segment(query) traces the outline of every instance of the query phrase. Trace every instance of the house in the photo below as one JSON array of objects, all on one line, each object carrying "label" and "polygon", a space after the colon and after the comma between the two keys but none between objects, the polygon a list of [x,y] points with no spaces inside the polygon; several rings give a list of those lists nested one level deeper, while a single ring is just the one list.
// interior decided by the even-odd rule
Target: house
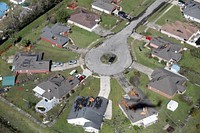
[{"label": "house", "polygon": [[172,100],[170,100],[170,101],[167,105],[167,109],[172,110],[170,111],[175,111],[178,107],[178,103],[176,101]]},{"label": "house", "polygon": [[9,10],[9,6],[5,3],[4,2],[0,2],[0,21],[2,19]]},{"label": "house", "polygon": [[77,9],[72,15],[71,13],[71,15],[69,19],[68,18],[68,23],[71,24],[73,24],[79,27],[89,31],[91,32],[93,29],[97,27],[100,20],[100,15],[98,15],[92,12],[86,10],[82,8]]},{"label": "house", "polygon": [[42,51],[41,53],[26,53],[18,52],[17,54],[16,52],[13,62],[12,67],[12,71],[16,72],[17,73],[46,73],[50,71],[50,61],[45,61],[41,60],[43,59],[43,55]]},{"label": "house", "polygon": [[10,0],[11,3],[17,4],[21,4],[25,2],[25,0]]},{"label": "house", "polygon": [[15,76],[5,76],[3,77],[2,86],[14,86],[15,84]]},{"label": "house", "polygon": [[107,14],[112,14],[112,13],[118,6],[113,3],[113,0],[94,0],[94,2],[92,4],[92,8],[99,11],[103,12]]},{"label": "house", "polygon": [[197,40],[200,40],[200,33],[199,29],[191,24],[183,22],[177,21],[173,23],[168,23],[162,26],[161,30],[161,34],[162,33],[181,41],[182,43],[185,42],[191,45],[196,47],[200,47],[199,41]]},{"label": "house", "polygon": [[186,2],[185,5],[184,9],[183,10],[184,17],[189,20],[194,21],[200,23],[200,3],[195,1],[189,0],[191,1]]},{"label": "house", "polygon": [[152,78],[149,84],[148,85],[148,89],[149,89],[169,99],[172,99],[178,91],[179,94],[183,94],[186,90],[186,87],[184,85],[186,81],[186,78],[183,77],[167,70],[158,68],[160,69],[155,69],[152,74],[151,77]]},{"label": "house", "polygon": [[42,30],[41,39],[46,41],[60,48],[61,48],[66,45],[67,45],[67,44],[70,40],[66,35],[69,33],[70,29],[70,28],[62,24],[58,23],[57,23],[51,27],[47,26]]},{"label": "house", "polygon": [[152,50],[151,53],[152,57],[157,57],[160,61],[164,60],[162,61],[168,62],[172,60],[176,61],[177,63],[181,58],[182,54],[180,53],[182,50],[182,49],[181,45],[175,44],[172,43],[160,37],[154,37],[150,42],[149,46],[153,49]]},{"label": "house", "polygon": [[33,90],[35,92],[35,96],[40,97],[42,97],[42,100],[36,104],[35,108],[37,112],[44,113],[48,112],[50,110],[61,101],[63,97],[71,92],[74,88],[75,87],[80,83],[79,79],[75,77],[70,77],[66,79],[61,75],[59,74],[57,74],[47,80],[37,85]]},{"label": "house", "polygon": [[[130,121],[133,126],[135,125],[139,127],[147,127],[157,122],[158,120],[158,112],[154,109],[154,105],[147,99],[143,99],[140,97],[139,96],[144,96],[143,92],[138,93],[140,92],[139,91],[135,92],[135,90],[132,90],[125,96],[124,97],[119,104],[120,109],[121,109],[124,114]],[[138,96],[134,96],[137,95],[139,95]]]},{"label": "house", "polygon": [[108,102],[108,101],[106,98],[102,97],[95,97],[97,98],[91,97],[84,97],[78,96],[75,100],[70,112],[67,118],[67,122],[74,125],[79,125],[83,127],[85,131],[90,132],[98,133],[102,125],[103,119],[107,108]]}]

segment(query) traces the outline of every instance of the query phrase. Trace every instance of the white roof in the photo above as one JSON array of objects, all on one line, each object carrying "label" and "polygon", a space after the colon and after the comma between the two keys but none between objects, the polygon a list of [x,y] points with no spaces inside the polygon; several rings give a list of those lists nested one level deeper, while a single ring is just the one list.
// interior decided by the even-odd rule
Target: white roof
[{"label": "white roof", "polygon": [[144,125],[147,125],[158,120],[157,115],[152,115],[148,117],[147,117],[142,120]]},{"label": "white roof", "polygon": [[175,111],[177,109],[178,105],[179,104],[175,101],[173,100],[169,100],[171,101],[167,104],[167,109],[172,110],[170,111]]},{"label": "white roof", "polygon": [[41,95],[43,95],[45,91],[46,90],[44,90],[38,86],[37,86],[32,90],[35,92]]}]

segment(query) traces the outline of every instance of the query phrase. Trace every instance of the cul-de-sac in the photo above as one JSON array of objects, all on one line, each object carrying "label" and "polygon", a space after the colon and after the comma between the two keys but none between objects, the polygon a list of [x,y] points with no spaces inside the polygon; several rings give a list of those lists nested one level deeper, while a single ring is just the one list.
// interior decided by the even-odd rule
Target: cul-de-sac
[{"label": "cul-de-sac", "polygon": [[0,0],[0,133],[118,133],[200,133],[200,0]]}]

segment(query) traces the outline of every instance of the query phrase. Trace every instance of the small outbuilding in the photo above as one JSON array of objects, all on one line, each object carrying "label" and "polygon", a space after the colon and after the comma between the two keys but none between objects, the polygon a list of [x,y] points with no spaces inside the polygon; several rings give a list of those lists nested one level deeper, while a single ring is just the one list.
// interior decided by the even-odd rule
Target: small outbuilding
[{"label": "small outbuilding", "polygon": [[15,84],[15,76],[5,76],[4,78],[3,76],[2,86],[14,86]]},{"label": "small outbuilding", "polygon": [[167,105],[167,109],[172,110],[170,111],[175,111],[178,107],[178,103],[176,101],[172,100],[170,100],[170,101]]}]

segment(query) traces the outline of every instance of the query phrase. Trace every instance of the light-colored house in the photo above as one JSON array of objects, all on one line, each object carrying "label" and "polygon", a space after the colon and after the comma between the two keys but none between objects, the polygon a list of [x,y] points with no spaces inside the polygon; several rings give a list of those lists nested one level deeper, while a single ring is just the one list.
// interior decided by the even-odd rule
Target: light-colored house
[{"label": "light-colored house", "polygon": [[71,15],[69,19],[68,18],[68,23],[71,24],[73,24],[81,28],[91,32],[91,31],[97,27],[99,22],[100,22],[100,15],[98,15],[90,11],[88,11],[82,8],[77,9],[72,15],[71,13]]},{"label": "light-colored house", "polygon": [[185,8],[183,10],[184,17],[189,20],[194,21],[200,23],[200,3],[195,1],[189,0],[191,1],[189,1],[185,3]]},{"label": "light-colored house", "polygon": [[94,0],[94,2],[92,4],[92,8],[99,11],[103,12],[107,14],[112,14],[112,13],[118,6],[113,3],[113,0]]},{"label": "light-colored house", "polygon": [[10,0],[11,3],[17,4],[21,4],[25,2],[27,0]]},{"label": "light-colored house", "polygon": [[36,86],[33,90],[35,92],[35,96],[40,97],[42,97],[42,100],[36,104],[35,108],[37,112],[44,113],[48,112],[50,110],[56,105],[60,102],[65,95],[70,94],[71,90],[75,87],[80,83],[80,80],[78,78],[74,77],[70,77],[66,79],[62,76],[63,75],[58,74],[56,75],[55,75],[46,81],[41,83]]},{"label": "light-colored house", "polygon": [[182,43],[185,42],[191,45],[196,47],[200,47],[200,41],[199,43],[200,37],[200,32],[198,28],[191,24],[183,22],[177,21],[173,23],[168,23],[162,26],[161,30],[161,34],[162,33],[181,41]]},{"label": "light-colored house", "polygon": [[85,131],[94,133],[98,133],[102,125],[103,119],[107,108],[108,102],[108,100],[103,97],[95,97],[97,98],[91,97],[84,97],[78,96],[75,100],[70,112],[67,118],[67,122],[73,125],[78,125],[83,127]]}]

